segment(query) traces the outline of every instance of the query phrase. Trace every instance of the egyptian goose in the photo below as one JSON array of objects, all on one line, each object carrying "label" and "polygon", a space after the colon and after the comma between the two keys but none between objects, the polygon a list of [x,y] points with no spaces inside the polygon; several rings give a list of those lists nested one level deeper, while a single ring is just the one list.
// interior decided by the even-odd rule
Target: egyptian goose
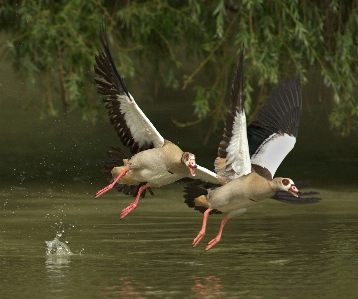
[{"label": "egyptian goose", "polygon": [[[246,129],[246,120],[243,102],[243,51],[241,53],[231,88],[231,100],[230,107],[227,113],[223,137],[218,149],[218,155],[214,164],[218,179],[223,185],[214,189],[203,189],[194,184],[186,185],[184,198],[189,207],[193,207],[204,213],[202,227],[192,244],[195,248],[205,235],[206,225],[209,214],[218,213],[228,213],[222,220],[218,235],[208,243],[206,250],[210,250],[220,241],[224,226],[229,219],[245,212],[247,208],[267,198],[272,198],[286,202],[297,203],[311,203],[318,202],[320,198],[307,198],[299,197],[298,189],[290,178],[273,177],[281,162],[294,146],[296,140],[302,107],[300,83],[298,78],[292,78],[286,81],[272,92],[255,120]],[[316,194],[313,192],[302,195]],[[297,201],[291,199],[297,197]]]},{"label": "egyptian goose", "polygon": [[116,186],[119,191],[136,196],[136,200],[121,212],[121,219],[125,217],[137,207],[140,198],[148,187],[158,187],[172,183],[185,177],[195,176],[199,179],[218,183],[214,173],[196,164],[195,157],[192,153],[184,152],[175,144],[163,138],[139,107],[127,89],[123,79],[118,72],[115,65],[110,52],[105,28],[100,29],[100,39],[103,47],[95,57],[96,63],[94,70],[101,78],[94,79],[98,86],[98,93],[105,95],[104,99],[111,123],[114,127],[123,145],[128,147],[133,156],[129,159],[124,152],[117,148],[112,148],[107,154],[112,157],[112,162],[104,164],[104,171],[110,178],[111,184],[96,193],[97,198]]}]

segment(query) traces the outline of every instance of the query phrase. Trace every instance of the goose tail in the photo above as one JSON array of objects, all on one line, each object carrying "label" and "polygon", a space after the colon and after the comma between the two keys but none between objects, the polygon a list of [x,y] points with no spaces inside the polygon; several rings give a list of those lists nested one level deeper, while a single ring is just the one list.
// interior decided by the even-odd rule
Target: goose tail
[{"label": "goose tail", "polygon": [[[193,209],[199,211],[203,214],[210,206],[208,200],[207,202],[208,189],[205,189],[200,187],[195,184],[187,184],[184,188],[184,203],[185,203],[191,208],[195,208]],[[221,212],[216,209],[210,210],[210,214],[221,214]]]},{"label": "goose tail", "polygon": [[[106,162],[103,166],[103,172],[107,178],[108,181],[111,182],[113,181],[112,170],[115,166],[116,167],[124,166],[124,161],[129,160],[130,156],[125,153],[122,149],[118,148],[112,148],[107,152],[107,156],[111,157],[111,162]],[[120,183],[116,183],[115,187],[118,191],[123,193],[126,195],[131,195],[134,197],[136,196],[140,187],[146,184],[145,182],[141,182],[137,185],[131,185]],[[149,187],[142,192],[141,197],[144,198],[147,190],[153,195],[152,191]]]}]

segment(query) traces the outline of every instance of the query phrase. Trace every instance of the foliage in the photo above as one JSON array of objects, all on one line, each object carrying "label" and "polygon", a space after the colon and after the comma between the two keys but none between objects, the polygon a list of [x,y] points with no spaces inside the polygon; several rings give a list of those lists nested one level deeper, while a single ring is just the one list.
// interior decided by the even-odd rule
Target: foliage
[{"label": "foliage", "polygon": [[[232,77],[240,48],[245,48],[245,88],[246,108],[253,117],[272,86],[286,77],[298,74],[305,83],[307,70],[313,65],[319,68],[325,85],[333,90],[335,104],[330,118],[333,127],[337,128],[344,135],[358,129],[357,75],[358,45],[358,0],[329,0],[325,1],[289,0],[272,1],[252,0],[233,1],[227,0],[189,0],[185,1],[169,0],[129,0],[125,1],[105,0],[42,0],[38,1],[22,0],[13,1],[3,0],[0,4],[0,20],[2,27],[9,32],[11,37],[4,46],[11,53],[17,67],[22,70],[31,82],[40,75],[44,77],[49,95],[47,105],[52,115],[56,113],[52,100],[53,86],[59,87],[64,107],[81,108],[85,117],[96,119],[98,103],[91,86],[93,75],[92,68],[98,42],[98,30],[102,21],[106,20],[110,41],[115,44],[118,67],[124,76],[134,76],[144,71],[135,68],[135,61],[139,61],[167,86],[184,89],[190,86],[197,94],[193,100],[194,111],[199,120],[183,125],[189,125],[211,116],[215,127],[226,111],[225,100],[228,96]],[[206,85],[196,82],[198,75],[207,75],[211,83]],[[255,89],[259,95],[260,100],[255,106],[250,98]]]}]

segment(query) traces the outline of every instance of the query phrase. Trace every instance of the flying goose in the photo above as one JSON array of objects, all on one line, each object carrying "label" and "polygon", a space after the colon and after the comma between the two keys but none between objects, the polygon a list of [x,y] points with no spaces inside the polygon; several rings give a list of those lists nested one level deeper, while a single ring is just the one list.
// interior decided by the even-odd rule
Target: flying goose
[{"label": "flying goose", "polygon": [[96,199],[114,187],[126,194],[136,195],[136,200],[121,212],[121,219],[125,217],[137,207],[140,197],[144,196],[147,188],[151,192],[150,187],[158,187],[172,183],[180,179],[193,176],[204,181],[218,182],[214,173],[196,164],[195,157],[192,153],[184,152],[175,144],[163,138],[139,107],[132,96],[128,91],[123,79],[118,72],[115,65],[110,52],[105,28],[100,29],[100,39],[103,47],[95,57],[96,63],[94,69],[96,74],[101,76],[94,79],[98,86],[98,93],[105,96],[103,100],[106,104],[110,121],[123,145],[127,147],[133,155],[130,159],[120,148],[113,148],[107,153],[113,160],[104,165],[104,171],[112,182],[107,186],[96,193]]},{"label": "flying goose", "polygon": [[230,106],[226,116],[226,122],[223,137],[218,149],[218,156],[214,162],[215,170],[218,179],[223,185],[213,189],[203,189],[194,184],[187,184],[184,191],[185,204],[204,213],[202,227],[197,236],[192,243],[193,247],[197,246],[205,234],[208,215],[215,213],[227,213],[221,223],[218,235],[208,243],[206,250],[210,250],[220,241],[224,226],[229,219],[245,212],[247,208],[267,198],[273,198],[284,202],[295,203],[311,203],[318,202],[320,198],[305,198],[301,196],[315,194],[316,192],[300,194],[293,181],[289,178],[278,177],[273,178],[278,166],[295,145],[302,108],[302,101],[300,83],[298,78],[291,78],[272,91],[269,97],[254,121],[246,129],[246,120],[243,102],[243,52],[241,51],[238,64],[231,87]]}]

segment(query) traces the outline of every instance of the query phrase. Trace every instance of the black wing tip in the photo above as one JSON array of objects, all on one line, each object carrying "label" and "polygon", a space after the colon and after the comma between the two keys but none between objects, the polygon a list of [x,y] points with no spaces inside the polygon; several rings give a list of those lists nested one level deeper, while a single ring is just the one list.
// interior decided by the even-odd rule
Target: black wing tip
[{"label": "black wing tip", "polygon": [[273,89],[253,122],[249,126],[249,130],[255,130],[255,126],[263,128],[269,132],[267,133],[278,133],[283,134],[285,133],[292,136],[297,137],[298,133],[298,128],[302,111],[302,96],[300,80],[299,76],[293,76],[283,80],[277,87]]},{"label": "black wing tip", "polygon": [[98,51],[99,55],[98,56],[104,58],[102,59],[107,60],[119,82],[125,94],[130,98],[129,92],[127,88],[123,78],[122,77],[119,73],[116,67],[109,48],[108,38],[107,31],[106,23],[103,21],[100,26],[99,33],[99,37],[103,48],[99,48]]},{"label": "black wing tip", "polygon": [[307,204],[319,203],[323,199],[320,197],[306,197],[308,196],[320,194],[317,192],[312,191],[310,192],[300,192],[298,193],[299,197],[296,197],[284,191],[277,191],[271,198],[280,202],[292,204],[296,204],[300,205]]},{"label": "black wing tip", "polygon": [[243,112],[244,108],[243,101],[243,77],[244,69],[243,71],[244,57],[244,50],[242,49],[239,54],[239,57],[235,73],[233,79],[231,87],[230,100],[231,107],[231,112],[235,112],[236,108],[237,109],[241,112]]},{"label": "black wing tip", "polygon": [[[106,162],[103,166],[103,172],[107,178],[108,182],[113,182],[113,178],[111,172],[114,167],[119,167],[124,165],[124,164],[123,160],[129,158],[127,154],[120,148],[117,148],[111,147],[109,151],[107,151],[106,155],[111,158],[111,162]],[[126,195],[130,195],[135,196],[138,192],[138,185],[130,185],[117,183],[116,182],[115,187],[118,191],[123,193]],[[142,197],[146,196],[144,194]]]},{"label": "black wing tip", "polygon": [[300,89],[301,88],[300,77],[299,75],[296,75],[292,76],[284,80],[285,83],[289,85],[294,86]]},{"label": "black wing tip", "polygon": [[[197,206],[195,202],[195,199],[203,194],[204,196],[208,194],[208,190],[200,187],[198,187],[196,183],[190,183],[192,184],[187,184],[184,188],[184,192],[186,193],[184,196],[184,203],[186,203],[189,207],[202,213],[203,213],[209,208],[202,206]],[[222,212],[216,209],[214,209],[210,211],[209,215],[216,214],[221,214]]]},{"label": "black wing tip", "polygon": [[[318,195],[319,193],[320,192],[312,191],[300,192],[298,193],[298,197],[296,197],[284,191],[277,191],[271,198],[284,203],[294,204],[298,204],[300,205],[305,204],[309,204],[318,203],[323,200],[321,197],[310,197],[313,195]],[[296,180],[295,185],[299,190],[310,186],[310,182],[308,181],[297,181]]]},{"label": "black wing tip", "polygon": [[113,180],[111,172],[114,167],[119,167],[124,165],[123,159],[129,159],[129,157],[121,148],[117,148],[111,147],[109,151],[107,151],[106,155],[111,158],[111,162],[106,162],[103,166],[103,172],[106,176],[109,181]]},{"label": "black wing tip", "polygon": [[107,29],[106,22],[104,21],[102,21],[100,25],[99,34],[98,32],[102,45],[106,48],[108,48],[108,42],[107,33]]},{"label": "black wing tip", "polygon": [[220,142],[217,154],[218,157],[222,158],[226,158],[227,154],[226,148],[227,148],[230,142],[233,135],[232,132],[237,112],[241,113],[245,113],[244,109],[243,98],[243,74],[244,50],[242,49],[239,54],[239,57],[236,69],[233,78],[231,85],[230,94],[230,106],[226,114],[225,121],[224,131],[223,136],[223,140]]},{"label": "black wing tip", "polygon": [[[116,190],[119,192],[121,192],[126,195],[130,195],[134,197],[136,197],[138,193],[140,187],[146,184],[146,182],[142,182],[137,185],[118,184],[118,182],[115,186]],[[148,191],[151,195],[155,195],[154,194],[150,187],[147,187],[141,194],[141,198],[144,198],[146,194],[147,189]]]},{"label": "black wing tip", "polygon": [[[106,152],[107,156],[111,158],[111,161],[104,164],[103,167],[103,173],[107,176],[108,181],[113,182],[113,178],[111,172],[114,167],[119,167],[124,165],[123,159],[129,159],[130,157],[120,148],[111,147],[109,151]],[[132,185],[117,183],[115,185],[116,190],[126,195],[130,195],[136,197],[138,193],[140,187],[146,184],[146,182],[141,182],[137,185]],[[154,195],[153,191],[149,187],[143,191],[140,198],[144,198],[147,190],[152,195]]]}]

